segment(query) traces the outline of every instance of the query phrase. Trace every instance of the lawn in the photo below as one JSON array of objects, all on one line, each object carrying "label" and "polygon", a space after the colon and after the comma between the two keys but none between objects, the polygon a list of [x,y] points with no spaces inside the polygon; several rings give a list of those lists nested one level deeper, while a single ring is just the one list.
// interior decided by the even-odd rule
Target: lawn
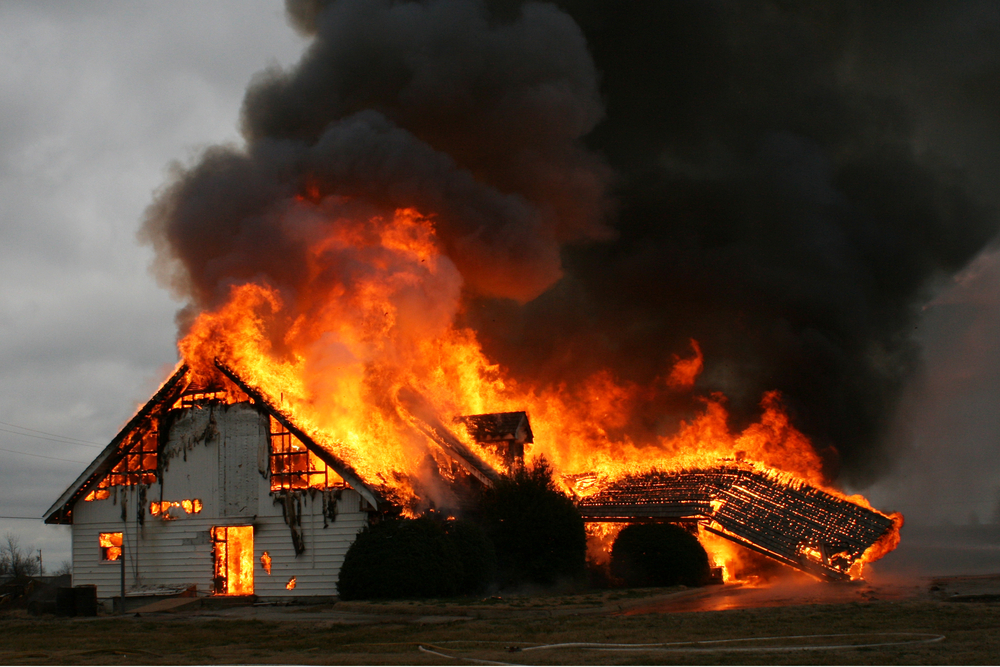
[{"label": "lawn", "polygon": [[[226,663],[355,664],[471,664],[475,661],[515,664],[993,664],[1000,660],[1000,604],[993,602],[951,602],[924,597],[897,601],[884,600],[678,613],[623,613],[664,597],[661,590],[579,596],[542,596],[497,600],[459,600],[443,602],[341,603],[319,607],[257,607],[191,610],[153,616],[102,617],[86,619],[36,618],[16,613],[0,618],[0,664],[222,664]],[[536,647],[583,643],[589,646]]]}]

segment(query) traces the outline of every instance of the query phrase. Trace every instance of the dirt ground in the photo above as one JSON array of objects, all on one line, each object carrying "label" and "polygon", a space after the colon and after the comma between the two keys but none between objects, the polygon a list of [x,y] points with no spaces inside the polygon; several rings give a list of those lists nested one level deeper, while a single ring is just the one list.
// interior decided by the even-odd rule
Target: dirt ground
[{"label": "dirt ground", "polygon": [[692,589],[645,589],[556,596],[516,596],[500,599],[373,603],[343,602],[321,606],[261,605],[223,607],[198,601],[171,610],[92,618],[31,617],[17,611],[0,618],[0,664],[223,664],[242,663],[331,664],[1000,664],[1000,575],[936,579],[888,580],[876,583],[822,584],[793,579],[763,588],[731,585]]}]

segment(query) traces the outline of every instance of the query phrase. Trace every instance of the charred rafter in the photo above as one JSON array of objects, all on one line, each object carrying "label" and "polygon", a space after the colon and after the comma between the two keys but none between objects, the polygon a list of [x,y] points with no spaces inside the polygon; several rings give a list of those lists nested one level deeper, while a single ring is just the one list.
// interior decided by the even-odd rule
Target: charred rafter
[{"label": "charred rafter", "polygon": [[387,506],[387,501],[383,496],[364,482],[356,471],[349,465],[318,444],[313,439],[300,429],[279,409],[275,406],[258,390],[246,383],[235,371],[219,360],[215,360],[215,364],[222,373],[287,429],[290,433],[300,440],[307,448],[337,473],[353,488],[359,493],[377,510],[384,510]]},{"label": "charred rafter", "polygon": [[634,521],[638,520],[697,521],[711,531],[790,566],[829,579],[846,579],[852,565],[893,527],[893,520],[877,512],[837,497],[804,483],[784,480],[748,465],[731,462],[707,468],[672,472],[656,472],[624,478],[577,503],[586,521]]},{"label": "charred rafter", "polygon": [[477,455],[466,447],[440,420],[433,409],[421,395],[411,388],[402,388],[398,393],[401,417],[439,446],[445,453],[485,486],[490,487],[499,479],[498,473]]},{"label": "charred rafter", "polygon": [[81,498],[120,461],[134,441],[134,435],[144,433],[152,421],[173,404],[185,387],[182,381],[187,375],[189,367],[182,363],[142,408],[137,412],[87,468],[44,515],[44,521],[49,524],[72,523],[72,507]]}]

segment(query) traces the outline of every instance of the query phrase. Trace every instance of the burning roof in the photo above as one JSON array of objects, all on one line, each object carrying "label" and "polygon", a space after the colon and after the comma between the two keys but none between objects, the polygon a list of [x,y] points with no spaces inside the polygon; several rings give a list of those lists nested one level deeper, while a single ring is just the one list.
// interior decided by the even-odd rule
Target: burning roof
[{"label": "burning roof", "polygon": [[579,502],[580,512],[587,521],[625,521],[648,520],[697,521],[710,531],[792,567],[832,580],[847,579],[859,574],[860,566],[894,548],[899,521],[847,499],[838,497],[785,475],[743,463],[725,462],[711,467],[669,472],[655,472],[623,478]]},{"label": "burning roof", "polygon": [[[217,392],[220,387],[205,385],[200,379],[193,377],[188,365],[182,363],[129,421],[98,456],[70,486],[44,515],[45,523],[72,523],[72,506],[116,467],[134,446],[140,445],[146,432],[155,428],[166,412],[179,403],[186,408],[185,397]],[[384,510],[387,506],[386,494],[377,485],[362,479],[351,466],[318,444],[260,392],[248,384],[232,369],[218,361],[217,369],[252,400],[261,406],[300,440],[306,448],[320,458],[366,499],[375,508]]]}]

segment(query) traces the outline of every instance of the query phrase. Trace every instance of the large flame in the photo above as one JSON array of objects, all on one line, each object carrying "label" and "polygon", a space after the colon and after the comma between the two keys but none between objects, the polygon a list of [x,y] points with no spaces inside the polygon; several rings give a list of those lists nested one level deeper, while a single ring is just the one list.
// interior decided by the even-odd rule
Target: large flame
[{"label": "large flame", "polygon": [[[723,395],[702,396],[697,416],[677,423],[668,435],[651,435],[638,441],[628,428],[641,402],[654,392],[691,392],[704,365],[701,347],[692,339],[693,358],[678,358],[649,387],[621,381],[606,369],[573,386],[539,387],[521,382],[485,356],[474,331],[456,326],[461,290],[461,277],[438,243],[433,218],[411,209],[398,209],[392,217],[324,220],[322,203],[309,196],[289,202],[289,218],[302,225],[312,245],[301,288],[294,294],[281,294],[263,280],[233,286],[227,302],[216,310],[201,313],[179,345],[183,359],[206,381],[218,375],[214,363],[218,358],[264,394],[322,446],[352,465],[362,477],[392,488],[403,502],[418,494],[408,480],[419,479],[426,457],[426,440],[402,418],[397,396],[402,388],[417,390],[446,422],[458,415],[527,410],[535,438],[531,456],[545,455],[567,492],[584,497],[624,474],[705,465],[727,458],[750,461],[845,497],[825,484],[822,461],[806,436],[793,426],[776,391],[762,396],[760,419],[738,433],[731,430]],[[477,446],[462,428],[455,431],[465,444],[498,469],[504,465],[493,452]],[[892,549],[895,535],[864,558],[870,561]],[[870,507],[862,497],[848,498]]]}]

